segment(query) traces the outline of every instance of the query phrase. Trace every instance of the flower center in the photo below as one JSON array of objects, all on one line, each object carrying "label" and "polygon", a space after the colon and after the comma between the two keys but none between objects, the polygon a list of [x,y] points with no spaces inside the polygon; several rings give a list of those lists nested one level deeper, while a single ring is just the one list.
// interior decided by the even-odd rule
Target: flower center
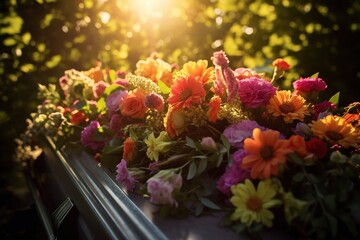
[{"label": "flower center", "polygon": [[295,108],[293,104],[289,102],[287,102],[279,106],[281,112],[285,114],[292,112],[296,111],[295,110]]},{"label": "flower center", "polygon": [[259,197],[255,196],[250,196],[252,197],[249,197],[246,203],[247,208],[255,212],[259,212],[261,210],[262,206],[262,201]]},{"label": "flower center", "polygon": [[268,160],[266,159],[271,159],[273,156],[273,148],[269,146],[263,146],[260,150],[260,155],[263,159]]},{"label": "flower center", "polygon": [[330,138],[330,139],[335,141],[343,139],[343,135],[337,132],[333,131],[326,131],[325,133],[328,138]]},{"label": "flower center", "polygon": [[186,90],[185,88],[185,90],[181,92],[180,97],[179,97],[181,101],[185,100],[191,96],[191,90],[187,88]]}]

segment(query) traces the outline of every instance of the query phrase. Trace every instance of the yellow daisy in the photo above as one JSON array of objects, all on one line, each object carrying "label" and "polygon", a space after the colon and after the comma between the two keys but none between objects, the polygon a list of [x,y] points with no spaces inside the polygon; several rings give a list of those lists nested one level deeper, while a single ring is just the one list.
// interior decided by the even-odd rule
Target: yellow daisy
[{"label": "yellow daisy", "polygon": [[332,115],[329,115],[325,117],[316,121],[313,121],[310,125],[312,131],[314,135],[332,144],[338,144],[348,149],[350,146],[357,148],[360,142],[360,134],[350,123],[346,123],[345,119],[341,117]]},{"label": "yellow daisy", "polygon": [[166,131],[162,131],[156,139],[155,136],[153,132],[149,135],[147,139],[144,141],[148,148],[146,153],[150,160],[154,160],[157,162],[159,159],[159,154],[162,153],[166,152],[170,150],[170,146],[172,143],[167,135]]},{"label": "yellow daisy", "polygon": [[306,100],[301,96],[291,94],[291,91],[287,90],[280,90],[282,91],[277,91],[275,95],[271,98],[267,107],[267,112],[271,114],[276,117],[282,117],[286,123],[290,123],[294,121],[294,120],[298,120],[303,121],[305,117],[305,115],[309,115],[308,107],[304,104]]},{"label": "yellow daisy", "polygon": [[274,199],[276,192],[271,184],[271,180],[260,181],[256,190],[253,184],[249,179],[245,179],[245,183],[242,183],[232,186],[231,190],[233,194],[230,200],[235,207],[235,211],[231,214],[231,220],[235,221],[240,220],[244,224],[249,227],[254,222],[261,223],[270,228],[273,224],[272,222],[274,215],[269,209],[281,203],[278,199]]}]

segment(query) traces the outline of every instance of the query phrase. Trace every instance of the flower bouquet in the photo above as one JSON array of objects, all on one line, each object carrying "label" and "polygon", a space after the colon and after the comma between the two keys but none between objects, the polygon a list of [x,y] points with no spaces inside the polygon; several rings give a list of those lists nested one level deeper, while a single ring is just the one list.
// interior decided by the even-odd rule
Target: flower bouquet
[{"label": "flower bouquet", "polygon": [[290,66],[284,59],[276,59],[272,64],[274,73],[260,73],[248,68],[230,69],[227,57],[222,50],[212,55],[212,67],[207,60],[189,61],[181,67],[167,63],[154,54],[147,59],[138,61],[134,73],[122,72],[102,68],[101,64],[87,71],[68,70],[59,81],[60,88],[54,85],[40,86],[39,96],[44,100],[32,117],[27,130],[19,141],[18,159],[25,159],[36,151],[36,138],[40,133],[52,136],[58,144],[80,143],[98,161],[100,166],[113,172],[114,180],[118,182],[124,190],[139,193],[159,207],[161,216],[182,217],[192,214],[198,216],[220,210],[227,214],[218,222],[240,233],[245,232],[254,236],[264,228],[279,227],[300,238],[310,238],[325,239],[342,237],[346,239],[359,237],[357,213],[360,207],[359,179],[360,103],[356,102],[344,107],[338,106],[339,92],[328,101],[321,101],[318,94],[328,87],[318,74],[293,81],[293,89],[280,89],[280,83]]}]

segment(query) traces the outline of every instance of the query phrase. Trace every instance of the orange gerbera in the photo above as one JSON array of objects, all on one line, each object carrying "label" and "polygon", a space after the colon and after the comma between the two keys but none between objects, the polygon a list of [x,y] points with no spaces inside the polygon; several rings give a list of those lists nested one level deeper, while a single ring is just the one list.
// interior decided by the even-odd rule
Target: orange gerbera
[{"label": "orange gerbera", "polygon": [[282,117],[286,123],[290,123],[294,121],[294,120],[298,120],[303,121],[305,117],[305,115],[309,115],[309,110],[305,104],[306,100],[301,96],[291,94],[291,91],[287,90],[280,90],[282,91],[277,91],[275,95],[271,98],[267,107],[267,112],[271,114],[276,117]]},{"label": "orange gerbera", "polygon": [[245,139],[244,144],[244,149],[247,151],[248,155],[244,157],[242,164],[243,168],[251,168],[251,179],[267,179],[272,175],[276,176],[279,172],[279,166],[286,163],[286,155],[292,151],[288,146],[289,144],[287,140],[280,139],[280,132],[273,130],[267,130],[263,131],[256,127],[253,131],[253,139],[249,138]]},{"label": "orange gerbera", "polygon": [[218,96],[216,95],[212,97],[209,103],[209,109],[207,113],[208,117],[210,122],[217,122],[215,121],[219,118],[217,116],[221,106],[221,98]]},{"label": "orange gerbera", "polygon": [[201,104],[204,97],[205,97],[206,93],[202,82],[193,76],[190,75],[186,77],[181,76],[171,87],[171,91],[168,100],[169,104],[175,109],[184,108],[189,108],[196,104]]},{"label": "orange gerbera", "polygon": [[360,142],[360,133],[350,123],[346,123],[344,118],[337,116],[329,115],[325,117],[316,121],[313,121],[310,125],[312,131],[314,135],[332,144],[338,144],[346,148],[351,146],[357,148]]},{"label": "orange gerbera", "polygon": [[210,81],[214,81],[215,79],[215,74],[214,67],[211,67],[207,68],[208,66],[208,61],[206,60],[198,60],[197,62],[191,61],[184,64],[183,68],[180,72],[181,75],[190,75],[196,77],[200,77],[203,84],[204,84]]}]

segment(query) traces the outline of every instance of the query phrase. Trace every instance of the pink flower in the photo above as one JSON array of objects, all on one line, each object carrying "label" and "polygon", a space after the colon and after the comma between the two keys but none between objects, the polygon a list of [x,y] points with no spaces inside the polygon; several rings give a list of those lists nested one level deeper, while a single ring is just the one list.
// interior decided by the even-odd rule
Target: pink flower
[{"label": "pink flower", "polygon": [[324,101],[320,103],[315,104],[314,107],[314,114],[312,118],[313,120],[317,120],[320,113],[321,113],[329,109],[331,110],[336,109],[336,105],[330,102],[325,100],[326,101]]},{"label": "pink flower", "polygon": [[105,142],[103,141],[98,141],[94,139],[94,135],[97,131],[97,130],[100,126],[99,122],[97,121],[91,121],[89,125],[83,129],[83,130],[81,133],[81,141],[83,145],[84,146],[93,150],[96,150],[102,148],[105,144]]},{"label": "pink flower", "polygon": [[259,125],[256,121],[249,120],[245,120],[243,121],[229,126],[224,130],[223,134],[227,139],[229,141],[230,145],[237,148],[241,148],[243,147],[243,143],[246,138],[252,137],[252,133],[255,128],[259,128],[263,130],[265,130],[265,128]]},{"label": "pink flower", "polygon": [[93,89],[93,94],[96,100],[97,99],[103,94],[103,93],[107,86],[108,88],[109,84],[103,81],[100,81],[96,83],[93,86],[92,91]]},{"label": "pink flower", "polygon": [[234,73],[237,80],[241,80],[252,77],[261,77],[258,73],[253,70],[249,68],[238,68],[234,70]]},{"label": "pink flower", "polygon": [[231,186],[232,186],[241,182],[242,182],[246,181],[244,180],[250,177],[250,170],[248,169],[243,169],[241,166],[243,158],[248,154],[243,149],[239,149],[241,150],[238,150],[232,154],[233,161],[231,166],[227,166],[227,167],[224,174],[220,178],[217,182],[217,188],[223,193],[227,196],[231,196],[231,190],[230,192]]},{"label": "pink flower", "polygon": [[147,191],[150,195],[150,202],[154,203],[155,204],[167,204],[174,205],[176,208],[178,205],[177,201],[173,198],[173,192],[176,190],[181,188],[182,184],[182,178],[180,174],[175,174],[168,180],[167,180],[163,178],[158,178],[154,177],[150,178],[147,182]]},{"label": "pink flower", "polygon": [[127,95],[127,91],[126,91],[119,90],[112,93],[107,97],[106,102],[106,106],[108,110],[108,114],[110,117],[118,111],[122,102]]},{"label": "pink flower", "polygon": [[293,82],[293,88],[298,91],[300,92],[304,92],[317,91],[317,92],[325,90],[327,87],[326,83],[320,78],[300,78],[300,79]]},{"label": "pink flower", "polygon": [[127,168],[127,164],[126,160],[122,159],[120,163],[116,166],[117,168],[116,173],[117,171],[116,180],[116,181],[122,185],[125,189],[130,191],[134,189],[135,187],[136,180],[129,172]]},{"label": "pink flower", "polygon": [[201,143],[200,143],[203,148],[209,151],[210,151],[214,152],[217,151],[217,146],[215,142],[212,137],[206,137],[202,138],[202,139]]},{"label": "pink flower", "polygon": [[162,96],[155,93],[149,93],[145,98],[144,103],[147,108],[154,109],[158,111],[162,111],[164,107],[164,100]]},{"label": "pink flower", "polygon": [[241,102],[248,108],[258,108],[258,107],[266,105],[269,101],[271,97],[275,94],[276,88],[273,86],[267,81],[263,79],[256,77],[253,77],[245,79],[239,81],[238,83],[239,87],[238,92],[240,99]]}]

